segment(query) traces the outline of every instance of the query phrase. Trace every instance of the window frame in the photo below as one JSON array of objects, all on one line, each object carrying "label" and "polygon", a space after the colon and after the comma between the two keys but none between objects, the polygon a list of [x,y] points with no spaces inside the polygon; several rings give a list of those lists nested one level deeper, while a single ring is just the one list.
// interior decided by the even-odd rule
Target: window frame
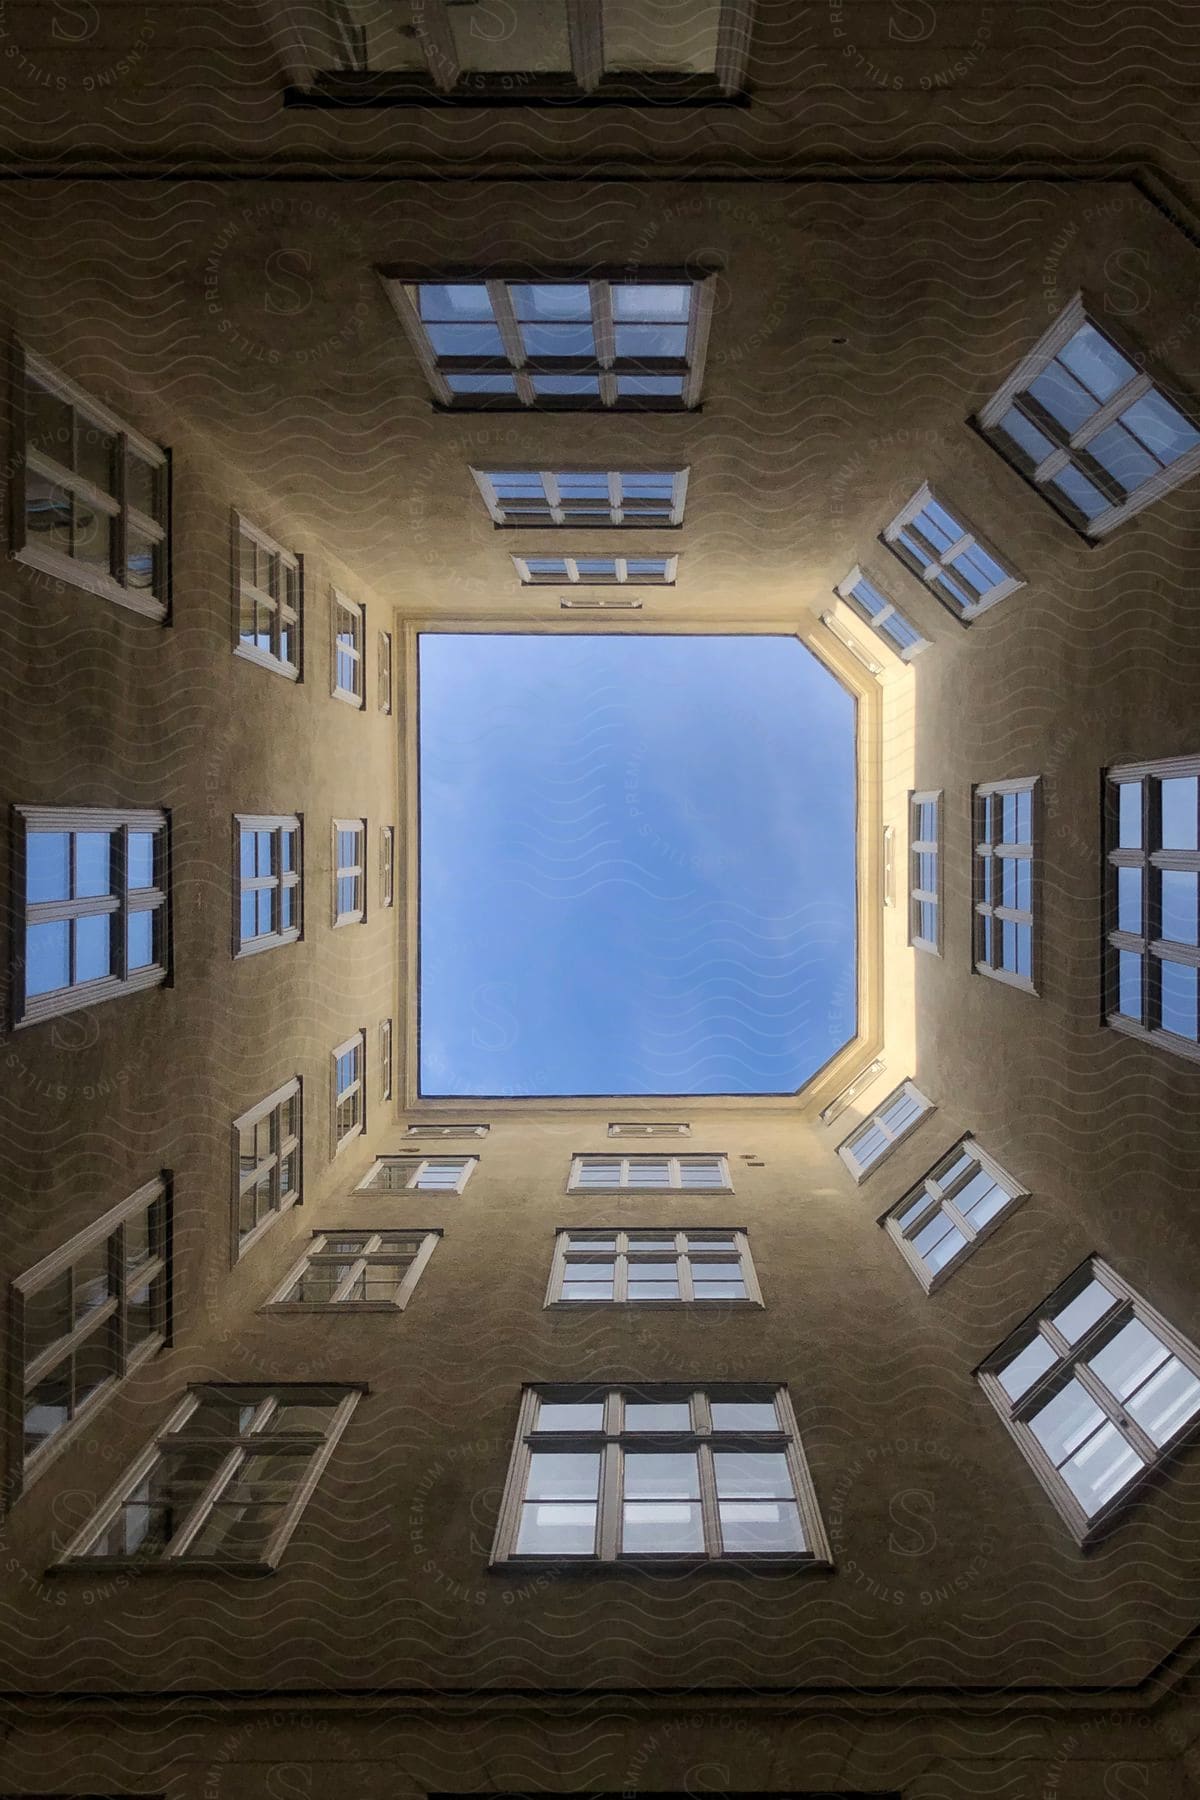
[{"label": "window frame", "polygon": [[379,902],[381,909],[387,909],[394,906],[395,896],[395,828],[390,825],[381,825],[379,829]]},{"label": "window frame", "polygon": [[[1200,1349],[1167,1321],[1100,1256],[1090,1255],[1035,1308],[974,1371],[978,1382],[1079,1547],[1086,1550],[1102,1536],[1142,1489],[1158,1478],[1166,1465],[1200,1432],[1200,1413],[1191,1419],[1161,1448],[1129,1417],[1124,1405],[1084,1363],[1131,1320],[1139,1320],[1192,1374],[1200,1378]],[[1025,1421],[1075,1379],[1122,1437],[1146,1461],[1144,1466],[1091,1516],[1086,1513]],[[1050,1321],[1094,1280],[1113,1294],[1116,1305],[1070,1344]],[[1022,1394],[1011,1400],[998,1376],[1034,1337],[1044,1337],[1057,1358]]]},{"label": "window frame", "polygon": [[[370,1192],[382,1195],[413,1191],[444,1194],[461,1194],[480,1160],[478,1154],[455,1157],[436,1157],[422,1156],[418,1153],[387,1153],[377,1158],[370,1168],[356,1185],[354,1192]],[[420,1178],[429,1164],[461,1161],[463,1165],[455,1186],[422,1187]],[[377,1179],[387,1168],[404,1166],[409,1163],[413,1164],[411,1177],[400,1186],[380,1185]]]},{"label": "window frame", "polygon": [[[610,469],[605,466],[576,462],[565,468],[487,468],[471,465],[470,472],[495,527],[504,530],[676,530],[683,526],[691,465],[665,466],[649,462],[635,469]],[[506,508],[514,503],[498,496],[493,478],[504,473],[535,477],[541,481],[546,515],[509,517]],[[629,474],[671,478],[671,494],[666,513],[626,512],[626,505],[639,497],[625,494],[624,477]],[[607,501],[575,499],[564,504],[558,480],[563,475],[605,475],[608,489]]]},{"label": "window frame", "polygon": [[[97,597],[107,599],[139,615],[164,624],[170,622],[172,582],[172,489],[170,452],[125,423],[115,413],[16,338],[12,342],[12,401],[14,446],[20,446],[10,465],[10,555],[14,561]],[[27,520],[27,476],[29,472],[84,500],[114,522],[108,573],[62,552],[31,542]],[[94,429],[114,438],[118,494],[111,493],[30,444],[27,384],[31,380],[51,393]],[[155,572],[153,586],[161,589],[161,595],[128,587],[111,572],[115,563],[127,570],[130,526],[153,545]],[[162,522],[140,511],[128,502],[128,457],[131,453],[156,470]]]},{"label": "window frame", "polygon": [[[304,560],[302,555],[287,550],[238,510],[233,508],[231,549],[233,653],[244,660],[297,683],[303,679]],[[254,583],[243,582],[241,560],[241,540],[244,535],[270,557],[278,558],[280,573],[280,592],[276,595]],[[271,618],[272,651],[245,643],[241,635],[241,604],[248,587],[256,608],[267,608]],[[295,661],[283,657],[280,651],[282,623],[293,626],[296,648]],[[286,597],[288,571],[295,577],[295,606]]]},{"label": "window frame", "polygon": [[[365,1313],[391,1314],[404,1310],[444,1231],[439,1227],[388,1226],[315,1229],[304,1251],[258,1311],[275,1313],[355,1315]],[[370,1263],[391,1264],[398,1259],[379,1247],[381,1238],[390,1232],[423,1239],[392,1299],[384,1301],[351,1300],[347,1292]],[[329,1301],[288,1300],[286,1296],[318,1257],[335,1254],[353,1266]],[[364,1234],[367,1241],[359,1255],[328,1252],[325,1247],[330,1239]]]},{"label": "window frame", "polygon": [[393,1019],[389,1017],[379,1021],[379,1046],[380,1088],[379,1097],[382,1102],[390,1101],[393,1093]]},{"label": "window frame", "polygon": [[[1081,291],[1077,293],[970,423],[1008,466],[1016,471],[1085,541],[1094,544],[1200,471],[1200,444],[1194,445],[1170,465],[1163,465],[1127,496],[1118,494],[1119,484],[1087,451],[1088,442],[1115,423],[1130,406],[1153,391],[1200,430],[1200,405],[1174,383],[1146,371],[1146,357],[1122,334],[1099,322],[1097,314],[1089,311]],[[1075,431],[1071,433],[1027,392],[1084,325],[1091,328],[1136,369],[1134,374]],[[1072,467],[1112,503],[1089,521],[1071,501],[1048,485],[1066,467]],[[999,422],[1015,409],[1055,446],[1052,453],[1037,463],[1002,431]]]},{"label": "window frame", "polygon": [[[672,413],[699,411],[715,292],[714,274],[692,274],[683,266],[658,267],[500,266],[487,269],[467,265],[414,271],[391,263],[376,270],[431,392],[433,409],[439,412],[512,412],[542,414],[589,412]],[[510,290],[519,285],[588,286],[590,320],[596,348],[592,356],[531,356],[526,353]],[[616,357],[612,287],[665,286],[690,289],[684,353],[681,357]],[[420,314],[419,287],[461,284],[486,287],[504,350],[503,356],[442,356],[435,352]],[[681,376],[680,395],[619,395],[620,376]],[[513,376],[514,393],[454,392],[446,376],[470,373]],[[534,394],[533,379],[551,375],[597,377],[598,394]]]},{"label": "window frame", "polygon": [[[118,1569],[128,1573],[210,1572],[249,1576],[273,1574],[360,1399],[370,1391],[363,1382],[279,1382],[255,1383],[211,1382],[191,1384],[145,1449],[110,1490],[49,1571],[57,1574]],[[161,1461],[165,1452],[189,1441],[179,1430],[202,1405],[205,1393],[259,1395],[249,1430],[234,1434],[215,1476],[206,1484],[185,1513],[170,1542],[153,1560],[129,1556],[92,1555],[88,1551],[119,1517],[124,1502]],[[309,1457],[259,1560],[189,1556],[185,1553],[249,1456],[262,1452],[263,1444],[310,1441]],[[280,1405],[298,1405],[333,1396],[337,1403],[326,1430],[273,1435],[262,1427]],[[222,1439],[202,1438],[190,1442],[221,1443]]]},{"label": "window frame", "polygon": [[[931,640],[918,630],[909,617],[890,597],[880,583],[855,564],[843,579],[835,585],[834,592],[850,609],[858,620],[863,624],[904,664],[909,665],[924,651],[931,647]],[[916,642],[903,646],[895,644],[883,628],[893,616],[914,636]],[[862,584],[871,587],[883,603],[883,610],[873,615],[857,597],[854,590]]]},{"label": "window frame", "polygon": [[[530,555],[510,554],[515,571],[523,587],[581,586],[585,587],[638,586],[661,588],[676,586],[678,554],[659,556],[653,558],[618,556],[602,559],[614,563],[614,574],[580,574],[578,564],[601,559],[568,555],[553,558],[565,564],[565,574],[547,574],[531,571],[529,564],[548,556],[547,551]],[[642,562],[655,559],[664,565],[661,575],[628,574],[628,562]]]},{"label": "window frame", "polygon": [[[1200,1062],[1200,1044],[1148,1020],[1161,1018],[1161,964],[1166,961],[1200,968],[1200,948],[1161,936],[1162,913],[1161,882],[1162,873],[1200,871],[1200,851],[1151,849],[1151,839],[1161,837],[1161,782],[1166,779],[1197,779],[1200,793],[1200,755],[1118,765],[1105,770],[1103,780],[1104,919],[1102,943],[1104,1023],[1127,1036],[1154,1045],[1188,1061]],[[1131,867],[1142,870],[1142,933],[1120,931],[1118,924],[1118,870]],[[1137,953],[1142,959],[1141,992],[1142,1018],[1137,1020],[1120,1012],[1119,952]],[[1141,848],[1122,848],[1119,843],[1119,787],[1141,785]],[[1168,944],[1174,954],[1165,955]]]},{"label": "window frame", "polygon": [[[350,599],[344,592],[335,587],[330,589],[331,653],[331,697],[361,712],[366,709],[366,674],[365,659],[367,622],[365,605]],[[356,676],[357,686],[344,688],[340,681],[339,659],[342,653],[351,659]],[[346,615],[352,622],[353,643],[347,647],[340,644],[341,615]]]},{"label": "window frame", "polygon": [[[275,1222],[295,1206],[303,1203],[304,1183],[304,1099],[302,1078],[296,1075],[232,1121],[231,1266],[235,1265],[256,1245]],[[256,1162],[253,1170],[242,1170],[240,1133],[253,1129],[264,1119],[281,1112],[293,1098],[297,1101],[298,1129],[293,1135],[284,1136],[281,1118],[275,1121],[272,1132],[274,1147],[261,1162]],[[257,1185],[264,1167],[271,1174],[270,1201],[267,1211],[244,1236],[240,1224],[241,1201],[244,1191]],[[295,1184],[285,1192],[282,1187],[282,1166],[290,1158],[294,1158]]]},{"label": "window frame", "polygon": [[[936,1105],[917,1086],[912,1077],[903,1080],[886,1096],[870,1114],[859,1122],[836,1147],[836,1153],[858,1186],[877,1170],[881,1165],[936,1109]],[[895,1132],[880,1117],[904,1094],[919,1103],[920,1111],[900,1131]],[[864,1164],[855,1154],[855,1140],[876,1129],[882,1132],[889,1142],[870,1162]]]},{"label": "window frame", "polygon": [[377,635],[377,702],[379,713],[389,717],[394,711],[393,681],[394,677],[394,655],[392,633],[381,629]]},{"label": "window frame", "polygon": [[[972,964],[974,972],[1038,997],[1041,969],[1042,784],[1040,775],[971,785],[972,869]],[[982,830],[983,809],[981,803],[992,796],[1030,792],[1032,841],[1010,844],[985,840]],[[1030,861],[1030,907],[1026,909],[984,899],[984,868],[988,859],[1000,865],[1006,859]],[[1030,928],[1030,976],[1025,976],[983,959],[985,930],[982,921],[989,917],[993,920],[992,947],[994,957],[1003,953],[1003,921]],[[1002,883],[993,879],[993,888],[1002,891]]]},{"label": "window frame", "polygon": [[[304,913],[303,894],[304,841],[303,815],[233,815],[233,957],[237,960],[301,940],[303,936]],[[272,918],[281,917],[280,893],[285,887],[294,893],[293,905],[296,924],[243,940],[241,934],[241,903],[246,891],[257,892],[269,888],[272,893]],[[241,866],[242,832],[270,831],[272,872],[269,876],[244,877]],[[294,834],[296,842],[295,868],[287,871],[282,868],[281,837],[284,830]]]},{"label": "window frame", "polygon": [[[359,819],[333,819],[331,836],[332,902],[332,927],[336,929],[346,926],[366,924],[368,915],[367,872],[367,840],[368,820],[364,817]],[[343,866],[339,861],[339,838],[341,834],[352,832],[357,836],[361,861]],[[339,881],[354,877],[361,905],[343,913],[339,911]]]},{"label": "window frame", "polygon": [[[632,1309],[637,1312],[699,1305],[705,1312],[720,1307],[761,1310],[764,1305],[755,1270],[746,1227],[726,1226],[667,1226],[658,1231],[648,1226],[633,1227],[632,1233],[675,1238],[675,1252],[649,1252],[631,1244],[629,1227],[575,1226],[557,1227],[544,1305],[546,1310],[571,1310],[591,1307]],[[612,1299],[595,1300],[567,1298],[562,1295],[568,1256],[576,1259],[588,1254],[578,1246],[589,1233],[614,1239],[616,1248],[610,1252],[596,1252],[597,1260],[614,1263],[614,1291]],[[696,1293],[691,1271],[693,1253],[702,1263],[722,1259],[727,1261],[736,1253],[741,1279],[746,1291],[744,1297],[703,1300]],[[631,1254],[676,1270],[679,1289],[678,1298],[634,1300],[628,1294],[628,1259]],[[735,1239],[731,1247],[722,1251],[692,1251],[688,1242],[690,1236],[710,1235],[715,1232],[728,1233]]]},{"label": "window frame", "polygon": [[[164,1170],[8,1283],[8,1465],[5,1488],[10,1507],[86,1427],[128,1378],[172,1339],[172,1176]],[[28,1457],[24,1448],[25,1396],[98,1331],[106,1334],[114,1371],[85,1397],[78,1409]],[[108,1298],[32,1359],[25,1357],[26,1306],[29,1298],[69,1273],[88,1251],[107,1243]],[[125,1268],[125,1229],[128,1219],[143,1211],[150,1216],[151,1256],[130,1273]],[[145,1287],[150,1287],[151,1330],[141,1342],[129,1349],[128,1312],[130,1300]]]},{"label": "window frame", "polygon": [[[517,1423],[490,1560],[491,1568],[556,1567],[569,1572],[625,1568],[668,1569],[716,1566],[747,1572],[755,1568],[799,1570],[832,1568],[832,1555],[787,1386],[776,1382],[725,1383],[641,1382],[612,1383],[530,1383],[522,1387]],[[623,1453],[626,1449],[697,1450],[704,1550],[622,1553],[619,1548]],[[786,1458],[794,1501],[807,1547],[804,1551],[725,1552],[721,1549],[718,1504],[711,1457],[715,1449],[781,1450]],[[601,1451],[593,1551],[585,1555],[518,1553],[516,1547],[532,1449]],[[617,1411],[626,1397],[649,1403],[689,1402],[692,1428],[686,1432],[627,1431],[621,1427]],[[776,1409],[777,1429],[750,1431],[717,1430],[711,1423],[711,1402],[751,1397],[763,1403],[769,1396]],[[536,1431],[537,1404],[542,1400],[561,1403],[604,1402],[604,1423],[597,1431]]]},{"label": "window frame", "polygon": [[[367,1117],[367,1034],[364,1026],[331,1051],[331,1161],[343,1152],[349,1144],[365,1134]],[[359,1053],[358,1074],[345,1090],[338,1089],[338,1061],[355,1050]],[[357,1094],[357,1121],[339,1137],[338,1128],[338,1111],[342,1101]]]},{"label": "window frame", "polygon": [[[1009,558],[998,551],[990,539],[974,527],[961,510],[944,499],[941,491],[925,481],[900,511],[883,529],[880,540],[962,626],[967,627],[982,614],[1026,585]],[[961,607],[940,591],[936,580],[940,576],[963,583],[953,564],[953,558],[970,549],[977,544],[1005,573],[1005,578],[968,605]],[[959,524],[962,534],[946,551],[939,553],[929,546],[930,556],[927,562],[920,561],[899,539],[902,531],[911,530],[916,517],[930,502],[939,505]]]},{"label": "window frame", "polygon": [[[910,790],[908,797],[909,837],[909,921],[908,942],[911,947],[941,957],[943,941],[944,875],[942,848],[943,790]],[[927,890],[918,886],[921,855],[933,855],[935,862],[935,889]],[[932,840],[919,837],[921,808],[931,804],[934,809],[935,833]],[[933,939],[924,938],[920,933],[921,905],[933,905],[936,933]]]},{"label": "window frame", "polygon": [[[17,803],[12,806],[12,944],[10,1020],[13,1029],[26,1028],[106,1001],[170,983],[172,975],[172,934],[170,813],[163,809],[118,809],[94,807],[49,807]],[[29,996],[27,992],[27,935],[31,926],[97,915],[110,917],[109,958],[119,972]],[[108,894],[31,902],[27,898],[27,851],[29,835],[38,833],[70,836],[68,887],[73,886],[77,834],[110,834]],[[153,835],[153,883],[149,888],[128,888],[128,839],[131,832]],[[131,971],[128,967],[128,923],[132,914],[151,912],[154,962]],[[68,929],[68,973],[74,958],[75,931]]]},{"label": "window frame", "polygon": [[[734,1191],[727,1153],[686,1153],[681,1156],[643,1156],[639,1154],[610,1156],[602,1152],[589,1151],[572,1154],[566,1188],[567,1193],[640,1192],[655,1194],[670,1191],[682,1191],[696,1193],[725,1193]],[[664,1184],[637,1184],[628,1180],[630,1162],[662,1161],[668,1164],[668,1181]],[[684,1163],[718,1163],[721,1181],[717,1184],[692,1187],[681,1179]],[[583,1166],[590,1162],[606,1165],[617,1163],[620,1171],[618,1182],[611,1184],[584,1184],[579,1179]]]},{"label": "window frame", "polygon": [[[1001,1227],[1029,1196],[1029,1192],[980,1146],[969,1132],[957,1141],[905,1195],[882,1214],[878,1221],[895,1244],[927,1295],[937,1291],[992,1233]],[[979,1228],[975,1228],[956,1205],[955,1197],[973,1177],[974,1171],[967,1171],[950,1186],[942,1187],[938,1173],[945,1174],[964,1152],[972,1157],[976,1169],[985,1173],[1009,1196],[1005,1205]],[[931,1271],[912,1241],[941,1209],[966,1241],[937,1271]],[[919,1217],[906,1227],[900,1224],[900,1217],[925,1193],[927,1203]]]}]

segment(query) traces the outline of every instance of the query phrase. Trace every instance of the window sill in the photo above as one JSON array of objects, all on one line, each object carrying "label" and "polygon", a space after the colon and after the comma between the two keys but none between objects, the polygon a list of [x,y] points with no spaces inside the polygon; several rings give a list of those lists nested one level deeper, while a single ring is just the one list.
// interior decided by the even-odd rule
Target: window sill
[{"label": "window sill", "polygon": [[245,645],[239,641],[234,645],[233,652],[234,656],[282,677],[290,682],[299,682],[300,672],[297,666],[285,662],[254,646]]},{"label": "window sill", "polygon": [[240,942],[233,954],[234,960],[240,960],[300,941],[303,932],[298,928],[279,934],[271,934]]},{"label": "window sill", "polygon": [[155,966],[134,973],[123,979],[110,977],[94,982],[35,996],[26,1000],[23,1012],[13,1019],[13,1029],[26,1028],[75,1011],[164,984],[167,977],[166,968]]},{"label": "window sill", "polygon": [[15,561],[50,576],[63,584],[113,602],[141,616],[160,622],[165,622],[168,610],[165,602],[149,594],[125,588],[111,576],[100,570],[93,570],[69,557],[39,546],[27,544],[11,553]]},{"label": "window sill", "polygon": [[805,1552],[774,1552],[710,1555],[694,1552],[656,1554],[621,1555],[611,1560],[602,1560],[594,1556],[511,1555],[493,1560],[489,1565],[489,1573],[502,1575],[507,1570],[522,1572],[532,1569],[554,1569],[561,1577],[577,1573],[590,1576],[645,1572],[678,1571],[682,1573],[717,1572],[726,1577],[738,1577],[757,1572],[801,1574],[811,1572],[831,1575],[836,1567],[832,1562]]},{"label": "window sill", "polygon": [[334,687],[331,691],[331,697],[346,704],[359,711],[365,710],[365,698],[350,691]]},{"label": "window sill", "polygon": [[996,968],[976,961],[975,972],[998,982],[1005,986],[1039,997],[1037,988],[1031,979],[1003,969]]},{"label": "window sill", "polygon": [[69,1561],[50,1564],[45,1571],[47,1577],[95,1576],[99,1574],[146,1576],[230,1576],[240,1578],[272,1576],[278,1572],[276,1563],[223,1561],[216,1559],[179,1557],[149,1561],[130,1558],[82,1556]]}]

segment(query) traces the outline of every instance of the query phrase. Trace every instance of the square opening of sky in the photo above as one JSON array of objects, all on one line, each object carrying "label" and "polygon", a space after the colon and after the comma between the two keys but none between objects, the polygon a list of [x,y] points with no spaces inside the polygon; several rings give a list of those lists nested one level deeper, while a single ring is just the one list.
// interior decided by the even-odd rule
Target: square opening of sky
[{"label": "square opening of sky", "polygon": [[856,1013],[855,705],[824,665],[791,636],[425,634],[419,639],[420,827],[420,1087],[425,1096],[776,1094],[801,1087],[855,1032]]}]

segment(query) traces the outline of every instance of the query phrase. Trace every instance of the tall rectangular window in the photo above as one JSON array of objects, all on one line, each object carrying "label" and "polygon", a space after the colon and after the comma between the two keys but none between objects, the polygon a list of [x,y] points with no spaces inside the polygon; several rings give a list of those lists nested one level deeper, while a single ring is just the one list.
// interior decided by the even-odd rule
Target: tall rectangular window
[{"label": "tall rectangular window", "polygon": [[1027,1193],[969,1136],[938,1162],[923,1181],[885,1214],[882,1222],[927,1292],[935,1290],[973,1252],[977,1244],[994,1231]]},{"label": "tall rectangular window", "polygon": [[439,1229],[375,1231],[350,1229],[315,1233],[304,1253],[266,1304],[276,1310],[357,1312],[370,1311],[393,1313],[404,1308],[442,1233]]},{"label": "tall rectangular window", "polygon": [[911,1080],[906,1080],[838,1146],[838,1154],[857,1182],[861,1182],[912,1132],[933,1109],[932,1104]]},{"label": "tall rectangular window", "polygon": [[1200,1423],[1200,1352],[1134,1292],[1108,1264],[1092,1256],[989,1356],[978,1372],[980,1383],[1079,1544],[1089,1543]]},{"label": "tall rectangular window", "polygon": [[1200,1013],[1197,1008],[1200,955],[1200,756],[1113,768],[1107,773],[1105,820],[1106,873],[1105,1010],[1107,1023],[1130,1035],[1142,1037],[1189,1060],[1200,1060]]},{"label": "tall rectangular window", "polygon": [[522,584],[533,586],[562,584],[587,586],[632,584],[656,586],[674,586],[678,557],[671,557],[523,556],[513,555],[512,560]]},{"label": "tall rectangular window", "polygon": [[317,1386],[287,1383],[268,1386],[229,1383],[195,1385],[171,1414],[159,1433],[64,1551],[61,1564],[72,1567],[155,1564],[229,1571],[242,1575],[270,1573],[277,1564],[363,1391],[351,1384]]},{"label": "tall rectangular window", "polygon": [[366,1114],[366,1031],[362,1028],[332,1052],[332,1147],[335,1155],[348,1143],[365,1132]]},{"label": "tall rectangular window", "polygon": [[614,1157],[606,1155],[578,1155],[572,1159],[568,1190],[611,1190],[622,1189],[655,1191],[664,1189],[705,1190],[731,1190],[727,1157],[720,1155]]},{"label": "tall rectangular window", "polygon": [[367,820],[337,820],[333,821],[333,926],[364,923],[367,914],[365,855]]},{"label": "tall rectangular window", "polygon": [[364,607],[348,599],[334,589],[331,596],[332,632],[332,695],[336,698],[361,709],[365,706],[365,677],[364,652],[366,624]]},{"label": "tall rectangular window", "polygon": [[609,274],[591,271],[532,280],[517,278],[414,280],[405,270],[382,269],[385,288],[439,406],[456,409],[621,410],[663,411],[695,408],[699,403],[712,302],[711,278],[694,279],[681,271],[665,271],[643,278],[626,270]]},{"label": "tall rectangular window", "polygon": [[592,468],[553,471],[528,469],[471,469],[493,523],[499,527],[564,527],[576,530],[598,528],[677,528],[683,524],[689,472],[686,468],[612,471]]},{"label": "tall rectangular window", "polygon": [[557,1232],[546,1304],[705,1304],[715,1302],[762,1305],[746,1232],[738,1230],[697,1228],[629,1230],[614,1228],[572,1229]]},{"label": "tall rectangular window", "polygon": [[15,951],[12,1010],[14,1025],[29,1024],[161,983],[166,979],[169,955],[167,897],[167,815],[157,809],[122,812],[98,808],[53,808],[18,806],[14,809]]},{"label": "tall rectangular window", "polygon": [[380,903],[383,908],[390,908],[394,902],[395,828],[389,826],[380,827],[379,858]]},{"label": "tall rectangular window", "polygon": [[941,791],[911,792],[909,798],[909,942],[914,947],[940,956],[942,941],[941,869],[940,850]]},{"label": "tall rectangular window", "polygon": [[296,941],[302,934],[302,832],[300,819],[295,816],[237,816],[234,821],[237,876],[235,896],[234,955],[244,956]]},{"label": "tall rectangular window", "polygon": [[236,1120],[233,1127],[234,1173],[232,1259],[241,1257],[280,1215],[302,1199],[302,1094],[300,1080],[292,1079]]},{"label": "tall rectangular window", "polygon": [[1177,401],[1145,371],[1141,355],[1127,354],[1086,312],[1078,294],[982,410],[977,421],[986,438],[1074,525],[1092,539],[1099,539],[1200,470],[1200,434],[1195,407]]},{"label": "tall rectangular window", "polygon": [[925,483],[883,532],[883,541],[962,623],[968,624],[981,613],[1025,585],[994,549]]},{"label": "tall rectangular window", "polygon": [[121,1380],[166,1342],[169,1320],[168,1274],[170,1221],[166,1179],[158,1176],[18,1278],[10,1285],[10,1393],[21,1398],[19,1412],[14,1412],[7,1479],[10,1501],[41,1472],[53,1455],[100,1408]]},{"label": "tall rectangular window", "polygon": [[166,617],[169,596],[168,455],[39,357],[19,348],[17,439],[22,452],[12,463],[11,517],[13,554],[17,561],[153,619]]},{"label": "tall rectangular window", "polygon": [[908,663],[929,646],[929,640],[922,635],[879,587],[865,576],[857,564],[834,590],[869,628],[883,639],[900,659]]},{"label": "tall rectangular window", "polygon": [[382,631],[378,635],[378,658],[377,681],[378,706],[381,713],[389,716],[393,711],[393,641],[390,633]]},{"label": "tall rectangular window", "polygon": [[683,1383],[637,1387],[533,1386],[525,1388],[492,1560],[497,1564],[529,1560],[663,1563],[728,1561],[828,1565],[830,1554],[786,1388],[773,1385],[692,1387]]},{"label": "tall rectangular window", "polygon": [[380,1099],[386,1101],[392,1099],[393,1077],[393,1041],[392,1020],[388,1018],[380,1022],[379,1029]]},{"label": "tall rectangular window", "polygon": [[360,1183],[357,1191],[382,1192],[386,1193],[413,1190],[462,1193],[479,1159],[474,1156],[452,1157],[386,1156],[379,1159]]},{"label": "tall rectangular window", "polygon": [[974,954],[976,971],[1034,993],[1039,976],[1034,926],[1039,884],[1037,865],[1039,778],[1032,777],[979,785],[972,790],[972,811],[974,826]]},{"label": "tall rectangular window", "polygon": [[299,679],[301,668],[300,639],[303,583],[302,558],[286,550],[235,511],[233,517],[235,653],[292,680]]}]

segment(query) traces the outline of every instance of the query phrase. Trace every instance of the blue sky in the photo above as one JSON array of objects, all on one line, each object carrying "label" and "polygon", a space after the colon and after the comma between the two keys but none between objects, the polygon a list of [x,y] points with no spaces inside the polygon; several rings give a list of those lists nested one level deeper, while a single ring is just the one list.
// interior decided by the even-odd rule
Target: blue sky
[{"label": "blue sky", "polygon": [[788,637],[499,635],[426,634],[420,639],[422,1092],[450,1095],[748,1093],[793,1090],[832,1054],[854,1030],[854,707],[849,696],[799,642]]}]

